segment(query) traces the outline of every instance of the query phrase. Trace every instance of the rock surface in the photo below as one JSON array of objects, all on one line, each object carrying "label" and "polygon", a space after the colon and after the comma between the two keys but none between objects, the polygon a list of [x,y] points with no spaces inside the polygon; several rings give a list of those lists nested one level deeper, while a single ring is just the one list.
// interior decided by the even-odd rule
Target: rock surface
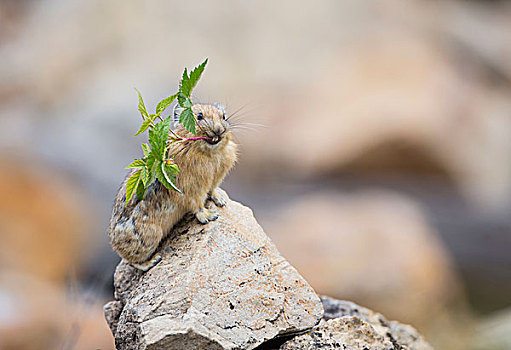
[{"label": "rock surface", "polygon": [[321,301],[314,291],[290,264],[283,258],[255,220],[250,209],[230,200],[226,207],[220,210],[220,218],[204,227],[188,216],[176,227],[170,237],[161,245],[165,255],[159,264],[144,274],[123,261],[117,267],[114,278],[115,290],[115,300],[105,305],[105,316],[114,334],[118,350],[129,349],[177,349],[192,348],[223,349],[251,349],[280,334],[309,329],[317,324],[323,313]]},{"label": "rock surface", "polygon": [[431,346],[426,342],[414,328],[395,321],[388,321],[380,314],[348,301],[341,301],[326,297],[321,297],[325,310],[324,320],[317,326],[305,334],[296,337],[284,343],[279,349],[284,350],[319,349],[331,349],[335,348],[353,350],[357,349],[388,350],[402,349],[431,350]]}]

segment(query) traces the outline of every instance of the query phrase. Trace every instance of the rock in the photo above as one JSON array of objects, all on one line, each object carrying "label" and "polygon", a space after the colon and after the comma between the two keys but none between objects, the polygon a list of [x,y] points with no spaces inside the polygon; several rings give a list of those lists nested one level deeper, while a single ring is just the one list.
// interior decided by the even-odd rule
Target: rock
[{"label": "rock", "polygon": [[46,280],[18,270],[8,269],[0,269],[0,350],[32,350],[63,349],[86,350],[94,349],[115,350],[113,338],[109,329],[103,318],[100,305],[104,303],[92,294],[84,295],[74,290],[67,290]]},{"label": "rock", "polygon": [[280,348],[281,350],[320,349],[327,349],[336,348],[354,350],[362,349],[383,350],[407,349],[422,350],[428,350],[433,349],[413,327],[394,321],[388,321],[380,314],[348,301],[341,301],[326,297],[321,297],[325,310],[324,320],[317,326],[310,331],[285,342]]},{"label": "rock", "polygon": [[[4,63],[0,68],[0,96],[6,96],[1,121],[8,120],[0,129],[0,146],[25,145],[34,138],[39,141],[28,149],[40,155],[54,154],[53,159],[64,164],[70,163],[84,176],[116,186],[121,169],[139,147],[123,141],[138,127],[138,120],[130,104],[133,92],[126,87],[136,82],[148,99],[165,96],[184,66],[197,61],[207,46],[212,57],[217,57],[207,80],[199,86],[202,95],[233,98],[231,112],[248,101],[261,101],[247,121],[266,124],[268,128],[243,138],[244,156],[239,168],[256,178],[281,172],[288,176],[316,176],[345,170],[369,160],[372,169],[382,164],[387,169],[398,157],[401,165],[415,173],[437,171],[442,176],[448,174],[463,191],[478,203],[508,201],[511,191],[509,132],[509,83],[497,84],[480,72],[489,61],[494,71],[511,72],[509,39],[511,5],[475,7],[467,2],[444,3],[402,2],[381,4],[368,1],[346,2],[326,1],[320,7],[313,1],[306,1],[296,10],[290,1],[275,4],[271,13],[239,2],[226,12],[214,4],[202,4],[199,12],[193,3],[146,5],[131,3],[120,6],[92,0],[77,4],[56,0],[44,6],[15,5],[28,10],[25,25],[16,35],[6,35],[0,47]],[[185,27],[187,35],[175,35],[175,41],[166,41],[166,33]],[[406,157],[395,143],[402,142],[418,157]],[[234,34],[227,24],[234,19],[242,25]],[[152,51],[151,69],[143,64],[148,50]],[[384,148],[385,159],[371,157],[380,148]],[[302,35],[286,35],[282,27],[291,28]],[[196,43],[187,50],[175,50],[190,41]],[[187,28],[189,16],[196,18],[194,28]],[[54,39],[51,51],[45,43],[48,37]],[[183,14],[167,21],[167,13]],[[371,30],[363,23],[379,23]],[[84,139],[96,141],[83,148]],[[109,94],[97,94],[106,85]],[[106,147],[112,151],[97,157]],[[423,169],[423,160],[433,165]],[[35,123],[40,118],[47,127]],[[305,29],[299,23],[310,23]],[[319,117],[322,122],[310,122]]]},{"label": "rock", "polygon": [[268,232],[272,232],[272,238],[285,256],[297,268],[316,291],[333,297],[350,299],[397,319],[413,324],[423,331],[438,320],[452,303],[463,299],[463,294],[447,253],[435,231],[428,222],[421,207],[412,199],[390,191],[372,190],[343,195],[322,193],[308,196],[298,200],[281,212],[275,213],[279,221],[267,222]]},{"label": "rock", "polygon": [[507,349],[511,349],[511,308],[508,308],[497,311],[482,319],[475,331],[475,338],[469,349],[474,350],[484,350]]},{"label": "rock", "polygon": [[[472,57],[472,61],[478,59],[478,64],[483,68],[492,72],[493,77],[498,77],[502,79],[511,79],[511,47],[507,44],[511,33],[511,24],[508,19],[511,12],[511,7],[509,2],[497,2],[489,6],[482,6],[481,2],[460,3],[458,2],[450,2],[445,4],[441,12],[436,11],[435,21],[437,26],[444,28],[444,32],[458,42],[460,47],[458,49],[464,53],[464,57]],[[483,35],[486,40],[481,40]]]},{"label": "rock", "polygon": [[[428,4],[417,1],[403,12],[403,1],[393,9],[392,5],[378,8],[378,21],[384,31],[359,31],[347,24],[355,37],[352,42],[344,42],[336,52],[335,57],[325,58],[328,74],[321,74],[302,84],[297,84],[289,95],[278,94],[264,102],[274,108],[264,122],[267,127],[245,138],[243,145],[244,157],[237,173],[256,181],[262,177],[265,184],[269,177],[303,178],[336,177],[340,174],[385,174],[396,178],[396,173],[417,178],[435,178],[454,185],[468,200],[487,210],[510,205],[511,177],[509,134],[511,130],[509,84],[497,88],[494,83],[482,77],[478,56],[457,52],[457,46],[447,47],[423,32],[424,24],[417,18],[434,19],[433,12],[426,15]],[[493,49],[501,61],[511,62],[503,52],[510,50],[500,42]],[[475,31],[455,22],[451,25],[468,37],[473,35]],[[437,20],[428,21],[431,33],[443,30],[436,25]],[[509,29],[496,31],[501,38],[509,39]],[[499,17],[507,20],[511,7],[507,6]],[[456,16],[447,16],[442,20],[452,23],[452,17],[466,18],[451,10]],[[473,40],[486,45],[487,41],[475,36]],[[401,17],[399,13],[406,13],[413,21]],[[493,21],[487,22],[488,27],[494,27]],[[360,6],[372,6],[362,1]],[[358,19],[370,22],[377,19]],[[481,35],[493,38],[497,35]],[[437,6],[434,13],[441,12]],[[458,8],[466,7],[459,3]]]},{"label": "rock", "polygon": [[123,261],[117,267],[114,278],[115,300],[105,305],[105,316],[114,334],[118,349],[178,349],[189,348],[226,349],[251,349],[278,335],[307,329],[317,324],[323,312],[320,300],[313,290],[291,265],[280,255],[276,248],[257,223],[249,209],[231,200],[225,208],[220,209],[220,218],[204,226],[199,224],[189,215],[174,229],[170,237],[162,245],[164,256],[161,262],[145,274]]},{"label": "rock", "polygon": [[95,227],[93,217],[94,212],[80,189],[56,169],[51,169],[51,165],[28,156],[24,158],[7,157],[0,155],[0,161],[3,165],[0,169],[0,229],[0,260],[5,267],[30,273],[39,278],[62,284],[74,273],[81,271],[82,265],[94,252],[95,243],[98,243],[97,237],[91,237],[90,232],[94,232]]}]

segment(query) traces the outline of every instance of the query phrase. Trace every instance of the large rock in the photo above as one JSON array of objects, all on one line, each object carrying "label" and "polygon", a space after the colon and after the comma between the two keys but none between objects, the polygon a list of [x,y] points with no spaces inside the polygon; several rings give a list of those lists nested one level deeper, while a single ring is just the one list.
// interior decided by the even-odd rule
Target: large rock
[{"label": "large rock", "polygon": [[0,161],[3,165],[0,169],[0,229],[0,259],[2,266],[24,273],[32,274],[38,278],[63,285],[73,273],[80,272],[84,261],[94,253],[94,248],[98,241],[89,234],[95,227],[93,217],[94,212],[89,205],[83,192],[60,172],[56,169],[51,169],[50,165],[30,157],[20,160],[13,157],[0,156]]},{"label": "large rock", "polygon": [[419,350],[432,350],[430,346],[413,327],[394,321],[389,321],[380,314],[348,301],[342,301],[322,296],[322,301],[325,308],[324,320],[316,327],[305,334],[296,337],[284,343],[279,349],[284,350],[296,350],[331,349],[336,348],[354,350],[362,349],[383,350],[408,349]]},{"label": "large rock", "polygon": [[115,300],[105,305],[105,316],[115,336],[117,349],[182,349],[186,348],[229,349],[251,349],[278,335],[307,329],[314,326],[322,316],[323,310],[319,297],[301,276],[280,254],[253,217],[251,210],[231,200],[225,208],[220,210],[220,218],[206,226],[200,225],[190,217],[186,217],[180,225],[174,229],[169,239],[161,245],[165,253],[162,262],[144,274],[122,261],[115,271]]}]

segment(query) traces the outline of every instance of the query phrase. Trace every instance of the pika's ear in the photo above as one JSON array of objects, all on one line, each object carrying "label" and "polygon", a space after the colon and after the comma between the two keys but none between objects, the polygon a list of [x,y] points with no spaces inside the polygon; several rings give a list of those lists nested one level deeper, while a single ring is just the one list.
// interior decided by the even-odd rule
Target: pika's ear
[{"label": "pika's ear", "polygon": [[225,108],[223,105],[217,102],[213,103],[214,106],[220,109],[223,113],[224,114],[226,113]]},{"label": "pika's ear", "polygon": [[173,112],[172,123],[173,127],[176,127],[179,123],[180,115],[181,113],[184,109],[177,104],[174,107]]}]

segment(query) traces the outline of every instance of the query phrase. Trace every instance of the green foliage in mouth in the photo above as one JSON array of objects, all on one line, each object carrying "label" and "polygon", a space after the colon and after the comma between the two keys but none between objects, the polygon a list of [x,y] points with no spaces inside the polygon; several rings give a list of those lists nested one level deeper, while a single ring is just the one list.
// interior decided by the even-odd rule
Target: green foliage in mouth
[{"label": "green foliage in mouth", "polygon": [[180,192],[175,183],[176,176],[179,172],[179,167],[174,161],[174,155],[169,153],[172,144],[180,143],[186,146],[191,142],[203,140],[213,145],[218,143],[222,139],[217,136],[212,138],[205,136],[199,136],[184,138],[174,133],[171,129],[171,116],[163,117],[164,112],[176,99],[182,110],[179,121],[187,130],[196,136],[196,118],[191,108],[193,104],[191,100],[191,95],[201,76],[208,61],[207,57],[202,63],[189,72],[185,67],[177,92],[162,100],[156,106],[155,113],[148,112],[140,92],[136,89],[138,96],[138,109],[142,117],[142,124],[134,136],[138,136],[148,130],[149,143],[141,143],[144,155],[143,159],[135,159],[126,169],[137,169],[128,179],[126,186],[126,206],[136,194],[138,201],[143,198],[149,186],[157,180],[161,182],[166,188]]}]

